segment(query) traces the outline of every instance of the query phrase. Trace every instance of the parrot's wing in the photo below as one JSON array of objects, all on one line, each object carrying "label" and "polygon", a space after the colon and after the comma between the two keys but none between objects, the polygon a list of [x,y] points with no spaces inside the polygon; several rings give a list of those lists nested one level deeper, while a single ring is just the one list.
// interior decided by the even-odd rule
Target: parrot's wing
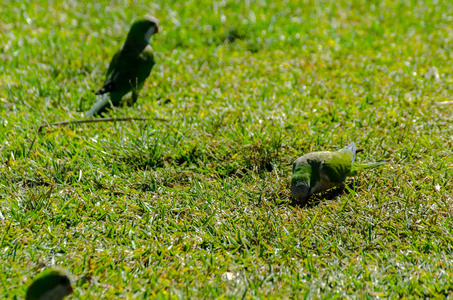
[{"label": "parrot's wing", "polygon": [[116,92],[125,94],[130,91],[140,90],[144,83],[145,79],[149,76],[153,66],[154,66],[154,57],[152,51],[150,51],[151,47],[150,46],[137,56],[126,56],[124,55],[116,59],[115,65],[112,69],[102,89],[102,92]]},{"label": "parrot's wing", "polygon": [[95,95],[100,95],[113,91],[115,87],[114,82],[113,80],[106,82],[102,88],[95,92]]},{"label": "parrot's wing", "polygon": [[130,67],[127,75],[130,80],[135,80],[135,82],[129,82],[130,87],[134,90],[140,90],[143,86],[146,79],[149,76],[154,65],[155,64],[154,57],[151,46],[149,44],[140,54],[136,59],[134,63],[137,67],[131,70]]},{"label": "parrot's wing", "polygon": [[322,160],[321,167],[321,173],[327,176],[332,183],[339,183],[343,182],[350,173],[352,168],[351,158],[353,157],[353,153],[346,151],[342,150],[325,154],[325,158]]},{"label": "parrot's wing", "polygon": [[105,82],[101,89],[100,89],[94,94],[99,95],[100,95],[113,91],[115,88],[115,82],[117,78],[118,78],[120,74],[120,70],[118,70],[120,53],[121,53],[121,50],[115,54],[111,61],[107,71],[106,76]]},{"label": "parrot's wing", "polygon": [[151,45],[148,45],[141,54],[140,58],[143,62],[140,66],[138,73],[139,81],[144,81],[150,74],[153,67],[155,63],[154,56]]},{"label": "parrot's wing", "polygon": [[119,60],[121,53],[121,48],[120,50],[116,52],[112,59],[110,63],[106,74],[106,78],[105,83],[112,81],[114,81],[115,77],[119,76],[114,74],[116,73],[119,64]]}]

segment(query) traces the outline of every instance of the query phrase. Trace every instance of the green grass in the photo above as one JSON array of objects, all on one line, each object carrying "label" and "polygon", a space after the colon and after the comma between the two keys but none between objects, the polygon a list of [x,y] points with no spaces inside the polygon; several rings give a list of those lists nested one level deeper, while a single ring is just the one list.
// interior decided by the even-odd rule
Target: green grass
[{"label": "green grass", "polygon": [[[22,298],[26,287],[42,266],[59,265],[69,269],[78,279],[72,299],[225,298],[400,298],[444,297],[453,291],[452,106],[435,104],[451,100],[453,85],[451,2],[403,1],[175,1],[119,1],[93,5],[91,1],[2,1],[0,8],[0,218],[0,299]],[[164,118],[169,122],[127,122],[92,124],[46,129],[38,136],[34,128],[42,123],[81,119],[96,99],[91,91],[101,87],[109,60],[121,45],[133,19],[149,12],[160,18],[160,32],[151,39],[157,62],[136,106],[116,109],[110,116]],[[346,190],[312,197],[320,203],[301,208],[290,200],[289,183],[292,161],[309,151],[338,149],[353,140],[364,151],[358,154],[358,162],[388,159],[391,164],[348,180]]]}]

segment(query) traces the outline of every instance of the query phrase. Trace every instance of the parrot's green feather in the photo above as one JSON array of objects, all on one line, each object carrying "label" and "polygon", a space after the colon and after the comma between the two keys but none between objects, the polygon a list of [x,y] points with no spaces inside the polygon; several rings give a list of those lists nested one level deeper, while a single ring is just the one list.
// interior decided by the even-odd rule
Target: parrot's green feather
[{"label": "parrot's green feather", "polygon": [[347,176],[355,175],[357,171],[375,167],[388,163],[386,162],[381,162],[365,164],[354,164],[356,149],[355,143],[351,143],[338,151],[324,151],[309,153],[304,155],[296,160],[293,165],[293,174],[291,182],[291,191],[294,198],[302,200],[308,199],[312,194],[324,191],[341,184],[346,180]]},{"label": "parrot's green feather", "polygon": [[66,271],[62,269],[57,268],[47,269],[35,278],[30,286],[28,287],[26,295],[26,300],[33,300],[56,299],[62,299],[68,294],[72,293],[71,278],[73,276]]},{"label": "parrot's green feather", "polygon": [[112,78],[113,72],[115,68],[118,64],[118,59],[120,56],[121,51],[117,51],[112,59],[110,63],[107,71],[106,74],[105,82],[107,82]]},{"label": "parrot's green feather", "polygon": [[130,92],[132,93],[130,104],[136,103],[139,91],[143,88],[146,79],[150,74],[155,62],[152,48],[149,44],[149,40],[150,36],[158,31],[157,20],[151,17],[146,17],[135,21],[131,27],[125,42],[121,49],[115,54],[110,63],[106,74],[106,78],[103,87],[95,93],[98,95],[109,93],[109,100],[101,99],[86,113],[86,117],[97,115],[106,111],[111,105],[115,106],[119,106],[123,97]]},{"label": "parrot's green feather", "polygon": [[322,165],[322,172],[328,177],[331,182],[336,183],[340,183],[344,181],[350,172],[352,167],[352,163],[353,157],[352,153],[347,151],[341,150],[334,152],[327,152],[324,156],[324,160],[322,156],[321,158],[324,162]]},{"label": "parrot's green feather", "polygon": [[311,166],[307,165],[303,164],[305,165],[300,165],[294,168],[293,171],[292,182],[299,182],[303,181],[308,182],[310,181],[311,174],[312,169]]}]

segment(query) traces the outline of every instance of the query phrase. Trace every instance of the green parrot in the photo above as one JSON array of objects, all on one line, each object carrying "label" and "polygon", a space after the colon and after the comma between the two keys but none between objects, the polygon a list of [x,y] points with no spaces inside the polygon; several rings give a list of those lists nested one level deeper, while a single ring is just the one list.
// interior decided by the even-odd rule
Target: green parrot
[{"label": "green parrot", "polygon": [[38,276],[34,279],[30,286],[28,287],[26,295],[26,300],[62,300],[68,295],[73,294],[72,281],[72,275],[63,269],[57,268],[49,268],[44,271]]},{"label": "green parrot", "polygon": [[124,44],[111,60],[106,76],[105,82],[102,88],[95,92],[96,95],[102,95],[108,92],[110,97],[104,97],[100,100],[86,113],[85,117],[89,117],[101,114],[107,110],[111,104],[118,107],[123,96],[132,91],[131,101],[133,105],[137,100],[139,91],[143,87],[145,80],[149,75],[155,63],[151,45],[149,43],[150,37],[154,34],[158,32],[158,21],[154,17],[146,16],[134,21],[128,34]]},{"label": "green parrot", "polygon": [[293,164],[293,173],[291,183],[291,191],[294,198],[298,200],[307,201],[309,197],[315,193],[323,192],[333,187],[343,184],[347,176],[351,176],[355,175],[357,171],[375,167],[388,163],[386,162],[380,162],[364,164],[354,164],[356,153],[356,146],[353,142],[338,151],[324,151],[309,153],[302,156],[295,160]]}]

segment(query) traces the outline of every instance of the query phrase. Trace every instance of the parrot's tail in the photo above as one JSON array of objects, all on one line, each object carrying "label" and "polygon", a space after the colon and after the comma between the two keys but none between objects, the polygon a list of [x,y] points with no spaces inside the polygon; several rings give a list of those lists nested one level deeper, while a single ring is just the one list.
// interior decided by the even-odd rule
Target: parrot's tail
[{"label": "parrot's tail", "polygon": [[372,163],[357,164],[353,164],[351,172],[353,176],[354,175],[355,175],[357,171],[359,171],[367,169],[379,167],[379,166],[388,164],[391,162],[389,161],[380,161]]},{"label": "parrot's tail", "polygon": [[105,98],[101,99],[93,105],[93,107],[85,114],[85,118],[92,117],[98,115],[99,115],[104,112],[109,108],[111,107],[111,103],[109,97],[103,97]]}]

